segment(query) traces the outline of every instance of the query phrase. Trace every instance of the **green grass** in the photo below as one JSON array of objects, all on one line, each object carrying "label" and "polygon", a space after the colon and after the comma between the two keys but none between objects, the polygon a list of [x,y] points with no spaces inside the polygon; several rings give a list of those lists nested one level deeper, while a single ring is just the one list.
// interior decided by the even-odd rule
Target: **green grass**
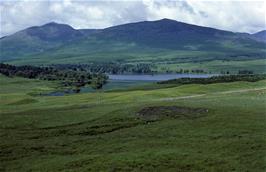
[{"label": "green grass", "polygon": [[52,50],[41,54],[27,55],[18,59],[12,59],[6,62],[11,64],[20,65],[35,65],[66,64],[81,64],[117,62],[124,64],[131,64],[148,63],[153,65],[153,71],[161,72],[162,73],[167,71],[165,70],[170,70],[174,72],[181,69],[201,69],[209,73],[219,73],[222,71],[229,71],[232,73],[236,73],[240,70],[252,70],[256,73],[265,73],[265,50],[263,49],[235,48],[238,46],[227,51],[223,49],[219,50],[210,48],[205,50],[175,50],[160,48],[153,48],[146,46],[132,43],[112,42],[106,42],[103,44],[98,39],[86,44],[81,43],[74,46],[67,46],[61,49]]},{"label": "green grass", "polygon": [[[56,83],[16,78],[8,78],[0,76],[0,164],[0,171],[240,171],[249,171],[262,172],[266,170],[265,160],[266,150],[266,120],[265,116],[266,110],[266,80],[253,83],[241,82],[200,85],[194,84],[168,88],[159,88],[145,85],[143,90],[139,87],[125,91],[87,93],[57,97],[37,96],[41,92],[52,90],[57,87]],[[137,115],[141,109],[153,106],[172,106],[208,109],[208,112],[197,118],[176,118],[168,117],[153,121],[146,120]]]},{"label": "green grass", "polygon": [[238,61],[231,60],[227,61],[221,60],[216,60],[208,61],[197,63],[190,63],[192,62],[184,63],[176,63],[174,62],[170,64],[166,63],[161,63],[157,65],[156,66],[158,71],[161,72],[165,72],[165,70],[178,71],[181,69],[187,69],[191,70],[196,69],[201,69],[208,73],[221,73],[221,71],[225,72],[229,71],[232,74],[237,74],[239,70],[250,70],[254,72],[255,73],[265,73],[266,71],[265,64],[266,66],[266,60],[264,59],[258,59],[254,60],[243,60],[245,61],[237,60]]}]

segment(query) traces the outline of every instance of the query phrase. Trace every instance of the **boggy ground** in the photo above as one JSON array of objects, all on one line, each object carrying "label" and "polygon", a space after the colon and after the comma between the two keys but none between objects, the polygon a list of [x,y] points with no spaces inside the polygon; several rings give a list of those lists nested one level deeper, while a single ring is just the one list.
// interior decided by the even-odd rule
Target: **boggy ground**
[{"label": "boggy ground", "polygon": [[78,94],[59,97],[37,96],[40,92],[48,92],[54,89],[55,83],[17,78],[8,78],[1,76],[0,81],[0,171],[186,171],[253,171],[261,172],[266,170],[265,160],[266,150],[266,117],[266,91],[265,87],[266,81],[261,81],[253,83],[241,82],[204,85],[188,85],[176,87],[145,90],[135,90],[118,92]]},{"label": "boggy ground", "polygon": [[142,119],[149,120],[153,121],[167,118],[173,118],[178,119],[176,118],[188,119],[192,119],[203,116],[203,114],[207,113],[208,111],[208,109],[198,108],[180,107],[176,106],[152,106],[150,107],[146,107],[142,109],[137,113]]}]

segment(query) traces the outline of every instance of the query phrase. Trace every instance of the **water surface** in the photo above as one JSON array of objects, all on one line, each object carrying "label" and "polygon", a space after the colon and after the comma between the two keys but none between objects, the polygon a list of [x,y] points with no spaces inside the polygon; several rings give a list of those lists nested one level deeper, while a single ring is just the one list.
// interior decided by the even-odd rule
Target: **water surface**
[{"label": "water surface", "polygon": [[154,75],[142,74],[139,75],[135,74],[132,74],[128,75],[108,75],[109,77],[109,79],[114,80],[131,81],[162,81],[174,79],[181,78],[207,78],[215,75],[213,74],[158,74]]},{"label": "water surface", "polygon": [[[151,75],[143,74],[139,75],[135,74],[131,74],[129,75],[108,75],[109,79],[107,84],[103,86],[102,90],[104,91],[116,89],[123,89],[136,86],[154,82],[180,78],[207,78],[215,75],[207,74],[161,74]],[[73,94],[78,93],[73,90],[62,90],[60,91],[56,91],[46,94],[46,96],[62,96],[70,94]],[[79,93],[84,93],[95,92],[95,90],[90,87],[91,86],[81,87]]]}]

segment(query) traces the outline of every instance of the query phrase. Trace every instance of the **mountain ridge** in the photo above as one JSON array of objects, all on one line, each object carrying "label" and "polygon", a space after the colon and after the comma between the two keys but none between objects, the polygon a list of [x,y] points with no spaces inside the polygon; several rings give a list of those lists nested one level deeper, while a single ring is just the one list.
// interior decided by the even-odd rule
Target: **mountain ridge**
[{"label": "mountain ridge", "polygon": [[266,42],[266,30],[262,30],[262,31],[257,32],[253,34],[252,35],[252,36],[261,41],[262,41]]},{"label": "mountain ridge", "polygon": [[10,61],[18,59],[23,59],[36,58],[32,56],[39,56],[43,58],[50,56],[57,58],[56,54],[60,54],[61,58],[74,58],[80,56],[89,56],[98,56],[99,53],[105,53],[105,56],[120,56],[133,52],[124,59],[132,56],[140,51],[144,51],[141,47],[145,47],[146,54],[151,52],[160,50],[181,51],[218,51],[222,53],[227,51],[232,53],[245,54],[247,49],[256,52],[261,52],[265,46],[263,39],[259,38],[257,33],[253,34],[233,32],[207,27],[184,23],[169,19],[161,19],[161,20],[130,23],[110,27],[103,29],[76,29],[66,24],[60,24],[55,22],[51,22],[40,26],[33,26],[15,33],[12,35],[4,37],[0,39],[1,53],[0,55],[1,61]]},{"label": "mountain ridge", "polygon": [[51,24],[60,25],[65,25],[69,26],[74,29],[77,30],[103,30],[105,29],[114,27],[119,26],[130,24],[134,24],[144,22],[148,22],[165,21],[172,21],[181,23],[186,24],[197,26],[208,28],[212,28],[218,30],[230,32],[235,33],[240,33],[245,34],[254,35],[260,32],[266,32],[266,30],[261,30],[254,33],[242,32],[236,32],[228,30],[225,30],[209,26],[202,26],[200,25],[187,23],[179,21],[173,20],[174,19],[162,18],[164,19],[154,20],[150,21],[150,20],[141,21],[128,23],[117,25],[111,26],[104,28],[97,29],[93,28],[86,28],[76,29],[69,24],[60,23],[53,21],[36,26],[31,26],[24,29],[18,31],[11,34],[0,37],[0,39],[10,36],[14,34],[23,30],[29,29],[35,27],[40,27]]}]

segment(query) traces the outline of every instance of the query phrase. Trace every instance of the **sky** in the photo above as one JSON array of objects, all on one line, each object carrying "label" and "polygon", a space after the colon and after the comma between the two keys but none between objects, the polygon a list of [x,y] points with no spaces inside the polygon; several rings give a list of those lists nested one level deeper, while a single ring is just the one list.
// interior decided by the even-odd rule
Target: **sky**
[{"label": "sky", "polygon": [[230,0],[210,1],[204,0],[183,0],[179,1],[169,0],[89,0],[22,0],[0,0],[0,37],[12,34],[28,27],[42,25],[51,22],[55,22],[68,24],[77,29],[88,28],[104,28],[116,25],[147,20],[149,21],[167,18],[183,22],[237,32],[243,32],[254,33],[266,29],[266,0]]}]

